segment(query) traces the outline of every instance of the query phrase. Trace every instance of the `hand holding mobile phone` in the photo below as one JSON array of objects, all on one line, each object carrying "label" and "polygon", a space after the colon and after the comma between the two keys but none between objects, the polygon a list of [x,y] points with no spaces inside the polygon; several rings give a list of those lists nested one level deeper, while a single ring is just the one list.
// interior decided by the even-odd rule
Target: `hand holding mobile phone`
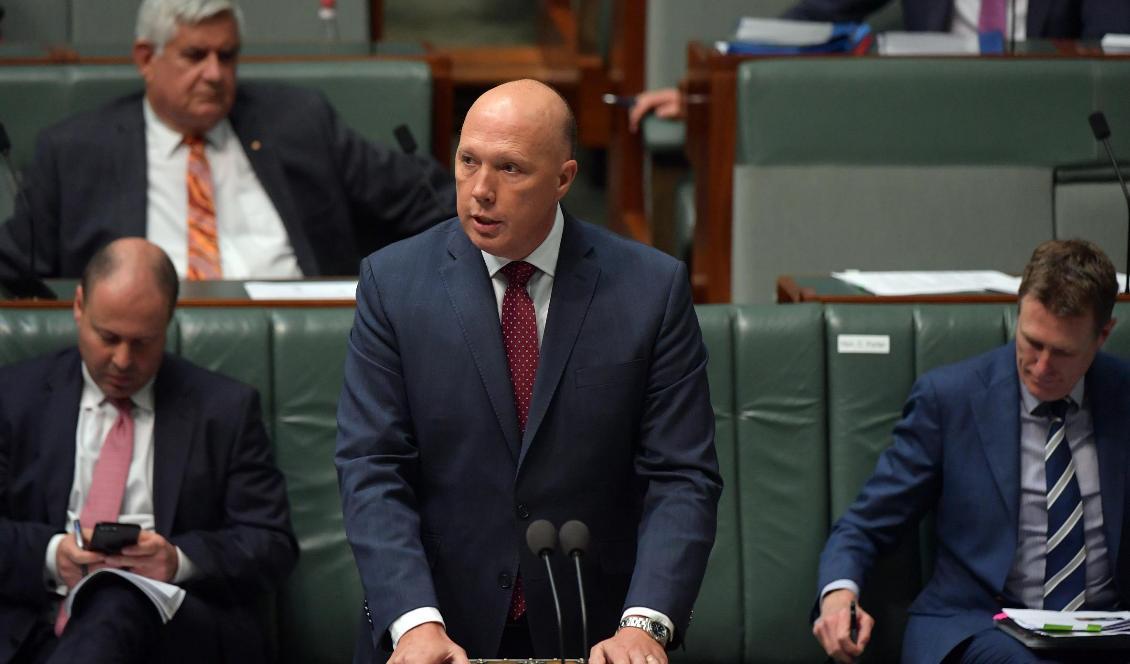
[{"label": "hand holding mobile phone", "polygon": [[86,549],[110,555],[118,554],[124,547],[136,544],[139,538],[141,527],[136,524],[130,524],[110,522],[98,522],[95,527],[91,538],[86,544]]}]

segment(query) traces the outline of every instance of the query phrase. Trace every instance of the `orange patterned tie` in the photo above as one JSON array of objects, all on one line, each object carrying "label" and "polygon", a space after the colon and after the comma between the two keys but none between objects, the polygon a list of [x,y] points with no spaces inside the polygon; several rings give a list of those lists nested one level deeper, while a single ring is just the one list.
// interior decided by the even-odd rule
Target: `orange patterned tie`
[{"label": "orange patterned tie", "polygon": [[216,222],[211,171],[205,153],[205,143],[200,137],[186,136],[183,143],[190,148],[186,176],[188,199],[188,243],[187,280],[222,279],[222,272]]}]

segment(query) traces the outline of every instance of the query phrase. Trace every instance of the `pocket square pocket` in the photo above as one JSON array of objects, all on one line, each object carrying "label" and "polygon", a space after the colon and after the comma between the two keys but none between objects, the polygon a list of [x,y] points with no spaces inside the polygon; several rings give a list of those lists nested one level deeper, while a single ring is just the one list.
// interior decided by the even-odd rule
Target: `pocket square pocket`
[{"label": "pocket square pocket", "polygon": [[596,366],[577,369],[575,373],[576,387],[581,388],[602,386],[638,380],[643,374],[646,364],[642,358],[619,364]]}]

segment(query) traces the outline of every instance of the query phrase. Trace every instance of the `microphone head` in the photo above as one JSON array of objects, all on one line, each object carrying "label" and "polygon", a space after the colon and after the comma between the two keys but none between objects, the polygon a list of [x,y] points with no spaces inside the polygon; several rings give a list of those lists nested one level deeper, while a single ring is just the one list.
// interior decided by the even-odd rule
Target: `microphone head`
[{"label": "microphone head", "polygon": [[576,520],[570,520],[561,527],[559,535],[561,549],[565,555],[570,556],[575,554],[580,555],[586,555],[590,540],[590,533],[588,528],[583,522]]},{"label": "microphone head", "polygon": [[1089,121],[1094,137],[1099,141],[1109,138],[1111,133],[1106,119],[1104,113],[1100,111],[1096,111],[1089,116]]},{"label": "microphone head", "polygon": [[10,140],[2,123],[0,123],[0,154],[6,155],[9,153],[11,146]]},{"label": "microphone head", "polygon": [[394,135],[396,140],[404,153],[409,154],[414,154],[417,148],[417,145],[411,132],[407,125],[401,124],[394,128]]},{"label": "microphone head", "polygon": [[546,520],[542,519],[535,521],[529,525],[526,534],[526,539],[528,547],[533,554],[540,557],[552,553],[556,547],[557,541],[557,531],[553,524]]}]

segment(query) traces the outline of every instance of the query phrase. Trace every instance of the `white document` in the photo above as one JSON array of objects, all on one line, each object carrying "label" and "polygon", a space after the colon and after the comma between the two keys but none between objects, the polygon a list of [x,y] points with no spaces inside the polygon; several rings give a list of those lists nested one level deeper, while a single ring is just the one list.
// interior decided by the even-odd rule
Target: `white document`
[{"label": "white document", "polygon": [[1018,625],[1025,629],[1053,635],[1108,635],[1125,634],[1130,631],[1130,611],[1053,611],[1007,608],[1002,611]]},{"label": "white document", "polygon": [[1104,53],[1125,53],[1130,52],[1130,34],[1123,34],[1109,33],[1104,36],[1101,41],[1101,46]]},{"label": "white document", "polygon": [[255,281],[245,282],[244,287],[250,298],[256,300],[355,300],[357,285],[357,280],[325,281]]},{"label": "white document", "polygon": [[742,17],[733,38],[734,41],[783,46],[812,46],[826,43],[832,38],[834,24],[826,22],[816,22],[766,18]]},{"label": "white document", "polygon": [[957,35],[949,33],[917,32],[903,32],[893,31],[879,34],[877,38],[879,55],[978,55],[980,51],[980,42],[976,35]]},{"label": "white document", "polygon": [[926,295],[989,291],[1016,294],[1020,284],[1020,278],[1011,276],[998,271],[979,270],[955,271],[909,271],[867,272],[855,270],[849,270],[842,272],[833,272],[832,276],[842,281],[862,288],[875,295],[895,296],[902,295]]},{"label": "white document", "polygon": [[115,574],[127,580],[143,592],[150,600],[158,612],[163,624],[168,623],[179,609],[186,595],[186,591],[178,586],[158,581],[130,572],[115,568],[102,568],[82,578],[70,591],[64,602],[64,609],[69,617],[74,600],[89,580],[100,574]]}]

